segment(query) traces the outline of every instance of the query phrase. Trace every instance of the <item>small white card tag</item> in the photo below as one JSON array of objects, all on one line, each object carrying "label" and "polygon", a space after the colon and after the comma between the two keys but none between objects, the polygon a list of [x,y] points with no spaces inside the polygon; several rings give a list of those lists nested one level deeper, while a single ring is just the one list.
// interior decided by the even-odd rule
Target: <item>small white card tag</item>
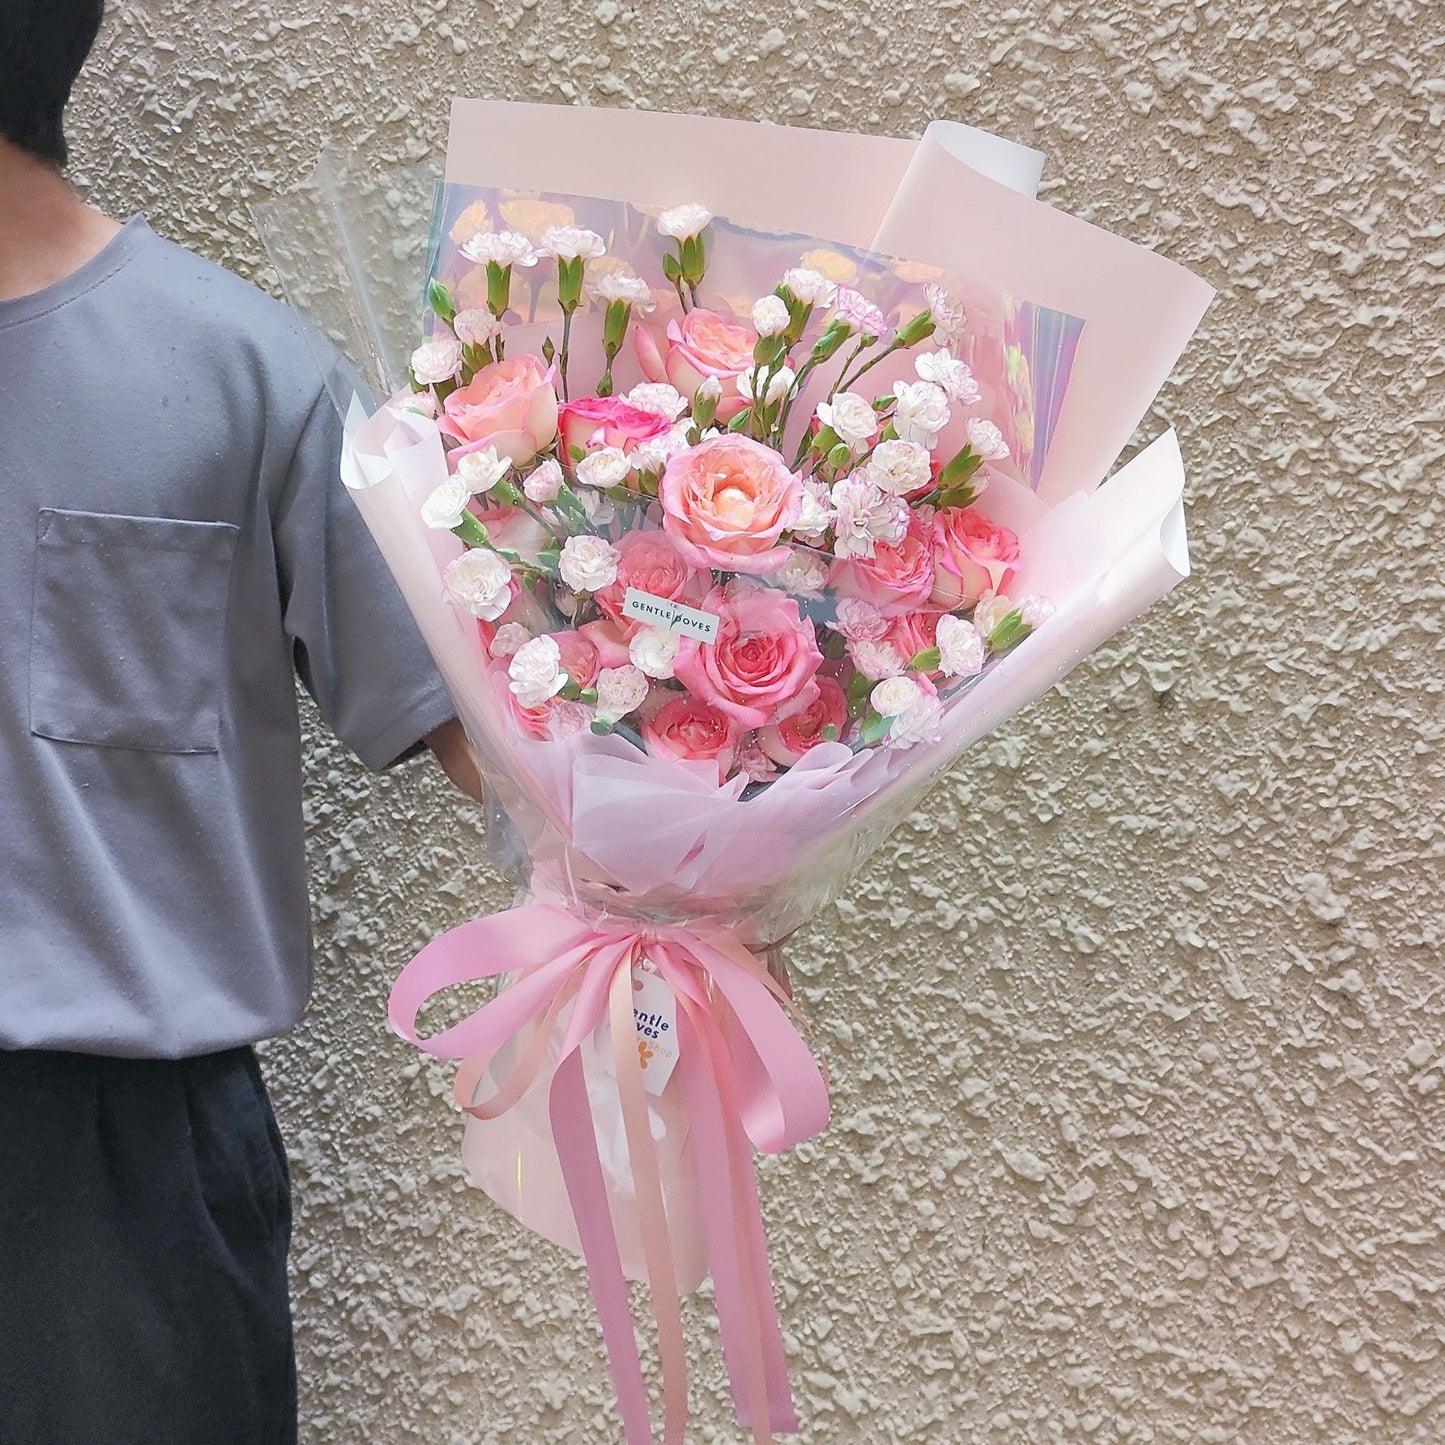
[{"label": "small white card tag", "polygon": [[[678,1058],[675,998],[668,984],[657,973],[635,965],[632,971],[633,1011],[639,1061],[645,1090],[654,1096],[660,1095],[668,1083]],[[616,1073],[610,1040],[603,1046],[604,1067],[609,1074]]]},{"label": "small white card tag", "polygon": [[698,609],[690,608],[676,602],[633,588],[626,588],[623,611],[625,616],[686,635],[703,642],[712,642],[716,636],[718,621],[717,615]]}]

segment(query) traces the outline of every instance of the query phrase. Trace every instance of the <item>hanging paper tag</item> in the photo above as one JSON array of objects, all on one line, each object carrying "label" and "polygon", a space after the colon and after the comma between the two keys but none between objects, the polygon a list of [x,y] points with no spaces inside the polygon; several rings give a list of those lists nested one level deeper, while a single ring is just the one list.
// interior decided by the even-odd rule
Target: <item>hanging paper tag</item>
[{"label": "hanging paper tag", "polygon": [[633,1006],[644,1085],[653,1096],[661,1094],[671,1076],[677,1060],[676,1002],[670,986],[657,974],[639,967],[633,967]]},{"label": "hanging paper tag", "polygon": [[[644,967],[635,965],[632,970],[633,1008],[636,1046],[645,1090],[654,1096],[660,1096],[670,1079],[678,1057],[675,998],[669,986],[659,975]],[[611,1043],[609,1038],[603,1046],[603,1060],[606,1071],[615,1076],[615,1064]]]}]

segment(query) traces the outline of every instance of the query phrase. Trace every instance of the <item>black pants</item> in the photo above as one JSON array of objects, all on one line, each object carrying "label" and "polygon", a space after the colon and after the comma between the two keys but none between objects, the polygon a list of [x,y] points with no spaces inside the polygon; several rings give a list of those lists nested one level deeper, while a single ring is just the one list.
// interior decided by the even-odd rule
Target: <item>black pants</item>
[{"label": "black pants", "polygon": [[244,1049],[178,1062],[109,1059],[77,1054],[0,1051],[0,1445],[291,1445],[296,1439],[295,1375],[286,1270],[291,1198],[284,1152],[253,1050]]}]

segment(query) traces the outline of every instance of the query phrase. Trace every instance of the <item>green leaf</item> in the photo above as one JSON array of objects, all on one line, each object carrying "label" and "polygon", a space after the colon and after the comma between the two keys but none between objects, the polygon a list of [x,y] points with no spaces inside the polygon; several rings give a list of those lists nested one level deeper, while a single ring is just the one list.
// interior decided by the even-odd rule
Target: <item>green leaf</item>
[{"label": "green leaf", "polygon": [[919,651],[910,661],[909,666],[910,670],[926,673],[930,673],[938,670],[941,664],[941,656],[939,647],[935,647]]},{"label": "green leaf", "polygon": [[886,737],[894,720],[870,711],[864,717],[860,726],[860,739],[865,746],[875,746]]},{"label": "green leaf", "polygon": [[854,672],[845,690],[849,716],[855,718],[861,717],[868,707],[868,699],[874,684],[861,674]]},{"label": "green leaf", "polygon": [[972,477],[982,464],[982,457],[972,451],[971,446],[965,446],[944,467],[939,474],[938,483],[941,489],[949,490],[957,487]]},{"label": "green leaf", "polygon": [[966,507],[976,500],[979,493],[977,488],[966,483],[963,487],[939,494],[936,505],[941,509],[957,509]]}]

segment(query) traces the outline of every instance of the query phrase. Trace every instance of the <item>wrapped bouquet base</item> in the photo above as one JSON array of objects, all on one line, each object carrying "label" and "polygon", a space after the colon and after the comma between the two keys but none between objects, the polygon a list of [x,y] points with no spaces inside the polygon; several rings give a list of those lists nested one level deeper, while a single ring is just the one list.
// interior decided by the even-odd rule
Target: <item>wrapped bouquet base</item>
[{"label": "wrapped bouquet base", "polygon": [[[264,219],[292,297],[312,303],[387,399],[372,415],[337,382],[348,421],[342,473],[433,652],[476,749],[491,801],[494,857],[532,901],[436,939],[403,972],[392,997],[392,1024],[420,1048],[455,1061],[471,1177],[526,1225],[586,1258],[628,1445],[655,1441],[626,1281],[648,1283],[663,1377],[661,1440],[681,1442],[688,1417],[680,1299],[711,1276],[737,1416],[758,1443],[796,1429],[752,1162],[825,1128],[828,1086],[766,952],[816,914],[969,746],[1036,697],[1187,574],[1180,457],[1169,433],[1099,486],[1204,310],[1209,289],[1165,260],[1032,201],[1037,156],[959,127],[935,128],[918,144],[665,116],[457,102],[447,172],[417,236],[398,221],[418,178],[368,179],[343,165],[324,168],[307,198]],[[418,1012],[434,994],[485,978],[500,983],[494,1000],[434,1037],[417,1035]]]},{"label": "wrapped bouquet base", "polygon": [[[402,1036],[443,1057],[465,1059],[456,1079],[456,1099],[472,1118],[473,1176],[524,1223],[583,1254],[618,1389],[618,1405],[629,1445],[654,1438],[625,1279],[644,1278],[649,1286],[664,1375],[664,1441],[681,1440],[687,1416],[686,1367],[679,1299],[711,1275],[737,1415],[759,1442],[797,1429],[772,1288],[752,1150],[776,1153],[823,1130],[828,1118],[827,1085],[791,1018],[788,999],[763,962],[726,932],[586,921],[552,905],[535,904],[463,925],[428,945],[403,972],[392,993],[391,1019]],[[513,980],[493,1001],[434,1039],[419,1039],[415,1021],[426,999],[450,986],[506,974]],[[654,1011],[635,1001],[654,978],[667,1002]],[[672,1068],[656,1092],[647,1075],[669,1051]]]}]

